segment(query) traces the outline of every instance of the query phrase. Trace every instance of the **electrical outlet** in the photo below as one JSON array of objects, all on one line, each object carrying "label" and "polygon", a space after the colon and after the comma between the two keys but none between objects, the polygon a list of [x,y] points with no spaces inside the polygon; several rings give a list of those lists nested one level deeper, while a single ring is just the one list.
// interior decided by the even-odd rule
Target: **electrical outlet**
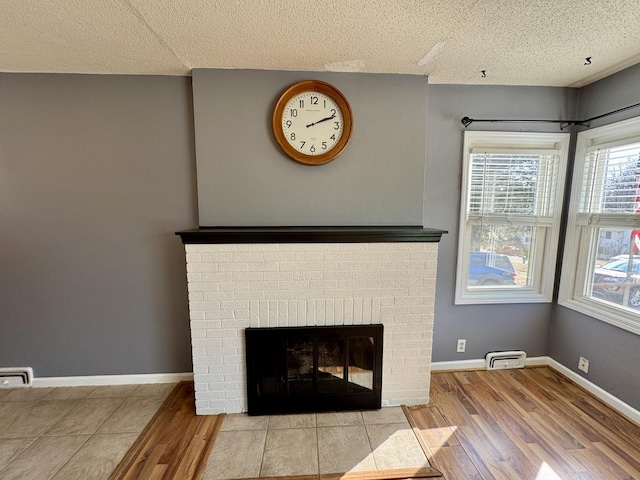
[{"label": "electrical outlet", "polygon": [[457,352],[462,353],[460,352],[465,352],[466,346],[466,339],[458,339],[457,344]]},{"label": "electrical outlet", "polygon": [[584,373],[588,373],[589,365],[589,360],[583,357],[579,357],[578,368],[580,370],[584,372]]}]

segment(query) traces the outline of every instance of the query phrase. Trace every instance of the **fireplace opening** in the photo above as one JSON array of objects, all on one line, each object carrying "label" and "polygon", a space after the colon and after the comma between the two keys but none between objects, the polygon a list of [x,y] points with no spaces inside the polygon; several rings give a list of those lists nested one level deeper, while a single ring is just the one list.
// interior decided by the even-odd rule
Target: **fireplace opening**
[{"label": "fireplace opening", "polygon": [[369,325],[318,327],[245,328],[246,349],[248,413],[252,415],[333,411],[377,409],[381,407],[383,324]]}]

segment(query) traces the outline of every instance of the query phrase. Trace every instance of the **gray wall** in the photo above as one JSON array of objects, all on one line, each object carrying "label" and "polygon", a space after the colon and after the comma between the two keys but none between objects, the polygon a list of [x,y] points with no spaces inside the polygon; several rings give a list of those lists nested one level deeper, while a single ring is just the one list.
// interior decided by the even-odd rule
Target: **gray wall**
[{"label": "gray wall", "polygon": [[[242,226],[271,225],[420,225],[422,220],[423,180],[425,165],[427,78],[423,76],[302,72],[197,69],[193,71],[194,102],[200,226],[223,225]],[[333,84],[347,97],[353,111],[354,129],[349,145],[336,160],[321,166],[307,166],[294,162],[283,154],[273,138],[271,123],[272,113],[279,96],[290,84],[307,79],[323,80]]]},{"label": "gray wall", "polygon": [[156,77],[0,74],[0,366],[32,366],[37,377],[56,376],[147,373],[191,371],[189,328],[184,250],[174,231],[197,225],[190,79],[182,77]]},{"label": "gray wall", "polygon": [[[590,363],[587,379],[619,398],[636,409],[640,409],[640,336],[579,313],[561,306],[556,306],[552,319],[550,332],[549,355],[578,374],[585,376],[577,367],[579,355],[589,359]],[[579,104],[578,119],[590,118],[640,102],[640,65],[636,65],[581,89],[579,93]],[[640,115],[640,108],[631,110],[592,122],[591,128]]]},{"label": "gray wall", "polygon": [[[191,370],[187,299],[183,247],[173,232],[198,225],[190,79],[178,77],[97,76],[0,74],[0,339],[0,366],[33,366],[37,376],[52,376],[178,372]],[[453,306],[463,133],[460,117],[562,118],[594,115],[639,101],[640,67],[634,67],[581,90],[580,111],[576,115],[577,90],[559,88],[428,85],[428,113],[423,225],[450,230],[440,243],[434,340],[434,361],[480,358],[488,351],[522,347],[531,355],[548,355],[573,369],[580,354],[591,360],[589,379],[639,409],[640,403],[639,337],[562,307],[543,305]],[[473,129],[531,129],[531,124],[474,124]],[[312,174],[328,167],[304,167],[282,157],[284,164]],[[367,185],[357,184],[361,168],[350,173],[350,179],[365,196]],[[466,354],[455,353],[455,341],[464,337],[468,341]],[[389,176],[396,175],[397,165],[389,158]],[[384,125],[366,133],[376,140]],[[422,211],[422,197],[408,218]],[[242,82],[250,85],[252,72],[247,72]],[[270,169],[261,180],[272,181]],[[245,188],[241,177],[233,187]]]},{"label": "gray wall", "polygon": [[[427,127],[427,140],[428,148],[425,186],[424,223],[448,230],[450,234],[443,236],[439,249],[434,334],[433,361],[446,361],[483,358],[489,350],[524,349],[529,356],[547,355],[547,350],[551,304],[473,305],[455,306],[454,299],[462,168],[462,152],[464,128],[460,121],[462,117],[493,119],[520,119],[525,118],[558,119],[573,118],[577,92],[573,89],[545,87],[475,86],[430,85],[428,98],[429,112]],[[492,123],[474,123],[467,130],[495,130],[560,132],[559,127],[552,124]],[[456,353],[456,341],[461,338],[468,340],[465,353]]]}]

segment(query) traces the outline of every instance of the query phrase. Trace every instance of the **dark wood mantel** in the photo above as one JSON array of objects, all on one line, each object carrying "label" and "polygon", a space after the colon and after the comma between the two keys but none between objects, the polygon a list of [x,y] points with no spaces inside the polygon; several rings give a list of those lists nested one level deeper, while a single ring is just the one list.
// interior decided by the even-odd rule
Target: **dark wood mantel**
[{"label": "dark wood mantel", "polygon": [[230,244],[253,243],[362,243],[385,242],[439,242],[442,235],[448,233],[444,230],[425,228],[421,226],[369,226],[309,227],[204,227],[176,232],[181,237],[183,244]]}]

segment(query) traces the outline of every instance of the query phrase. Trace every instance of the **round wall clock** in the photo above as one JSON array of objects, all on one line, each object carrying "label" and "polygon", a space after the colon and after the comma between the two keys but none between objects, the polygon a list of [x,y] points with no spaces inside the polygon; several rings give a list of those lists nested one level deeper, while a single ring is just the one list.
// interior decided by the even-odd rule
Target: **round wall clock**
[{"label": "round wall clock", "polygon": [[351,108],[347,100],[339,90],[325,82],[314,80],[306,80],[294,84],[282,93],[274,109],[272,122],[275,139],[286,155],[297,162],[307,165],[322,165],[334,160],[344,149],[350,140],[353,124]]}]

